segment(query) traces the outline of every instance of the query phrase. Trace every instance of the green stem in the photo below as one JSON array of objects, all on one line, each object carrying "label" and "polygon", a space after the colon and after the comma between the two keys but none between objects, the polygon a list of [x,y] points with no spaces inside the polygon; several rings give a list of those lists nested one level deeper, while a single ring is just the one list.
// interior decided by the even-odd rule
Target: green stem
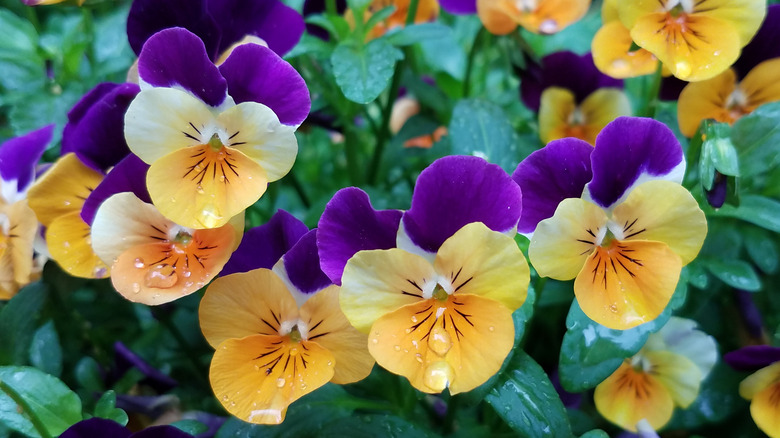
[{"label": "green stem", "polygon": [[416,14],[418,7],[419,0],[411,0],[408,11],[405,23],[406,26],[413,24],[416,16]]},{"label": "green stem", "polygon": [[311,203],[307,195],[303,186],[298,179],[294,172],[290,172],[287,176],[291,185],[296,192],[305,208],[310,209]]},{"label": "green stem", "polygon": [[659,62],[656,71],[650,79],[649,85],[647,88],[647,93],[645,97],[645,106],[640,112],[639,116],[654,118],[658,104],[658,98],[662,77],[662,69],[663,65]]},{"label": "green stem", "polygon": [[452,434],[455,430],[456,414],[460,398],[456,396],[451,396],[447,406],[447,410],[443,425],[443,429],[444,435]]},{"label": "green stem", "polygon": [[540,60],[526,39],[522,36],[520,27],[518,27],[516,31],[511,34],[513,39],[520,48],[527,58],[534,62],[538,64]]},{"label": "green stem", "polygon": [[474,60],[476,56],[477,51],[484,34],[486,33],[486,29],[482,25],[475,36],[468,56],[465,74],[463,82],[462,97],[464,98],[468,98],[470,90],[470,84],[473,67]]},{"label": "green stem", "polygon": [[28,21],[32,24],[38,34],[40,34],[41,30],[41,26],[36,9],[36,7],[29,6],[24,8],[25,10]]},{"label": "green stem", "polygon": [[0,391],[5,392],[22,410],[26,415],[36,430],[42,438],[52,438],[52,435],[50,434],[42,420],[38,417],[27,402],[17,391],[0,380]]},{"label": "green stem", "polygon": [[90,64],[91,69],[94,70],[96,61],[95,59],[94,40],[95,31],[94,30],[94,21],[92,11],[86,7],[81,7],[82,14],[84,25],[84,30],[89,39],[85,50],[85,54]]},{"label": "green stem", "polygon": [[337,7],[336,4],[336,0],[326,0],[326,11],[328,15],[338,15]]}]

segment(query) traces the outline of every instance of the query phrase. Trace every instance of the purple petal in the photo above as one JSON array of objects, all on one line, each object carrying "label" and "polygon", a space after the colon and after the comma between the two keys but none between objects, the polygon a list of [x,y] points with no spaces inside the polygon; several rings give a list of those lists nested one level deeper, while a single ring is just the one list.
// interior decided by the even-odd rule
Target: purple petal
[{"label": "purple petal", "polygon": [[207,11],[205,0],[134,0],[129,12],[127,24],[128,38],[130,45],[136,54],[140,54],[144,43],[154,34],[164,29],[175,27],[183,27],[195,34],[203,40],[210,58],[216,59],[220,42],[221,34],[216,22]]},{"label": "purple petal", "polygon": [[255,44],[245,44],[236,48],[218,69],[227,81],[228,92],[237,104],[242,102],[251,101],[262,103],[274,111],[282,124],[296,126],[301,124],[308,114],[311,107],[311,101],[306,83],[297,71],[289,64],[268,48]]},{"label": "purple petal", "polygon": [[[305,0],[302,11],[304,19],[310,15],[325,13],[327,8],[326,5],[327,0]],[[307,23],[305,25],[306,31],[310,34],[327,41],[329,40],[330,36],[327,30],[318,25]],[[336,12],[339,14],[343,14],[347,7],[346,0],[336,0]]]},{"label": "purple petal", "polygon": [[130,438],[193,438],[193,436],[173,426],[167,425],[162,425],[156,426],[149,427],[141,431],[134,433]]},{"label": "purple petal", "polygon": [[759,309],[753,299],[753,293],[744,290],[734,289],[733,291],[736,302],[746,328],[749,334],[756,339],[761,338],[763,334],[763,320]]},{"label": "purple petal", "polygon": [[739,78],[743,78],[748,72],[758,64],[766,60],[773,58],[780,57],[780,28],[780,5],[777,4],[769,6],[766,17],[760,28],[749,44],[744,47],[738,59],[733,66]]},{"label": "purple petal", "polygon": [[96,417],[80,421],[72,425],[60,435],[60,438],[91,438],[100,437],[127,438],[131,436],[131,432],[127,429],[114,421]]},{"label": "purple petal", "polygon": [[724,355],[724,361],[733,368],[740,371],[754,371],[765,367],[775,362],[780,361],[780,348],[766,345],[756,345],[752,346],[748,346]]},{"label": "purple petal", "polygon": [[130,153],[124,137],[124,115],[130,103],[140,90],[138,85],[127,83],[121,84],[103,83],[98,85],[83,97],[71,110],[68,114],[68,122],[63,130],[61,155],[72,152],[84,163],[96,170],[104,172]]},{"label": "purple petal", "polygon": [[179,409],[180,405],[180,401],[177,396],[171,394],[143,396],[141,395],[117,394],[116,401],[116,407],[130,413],[143,415],[152,418],[158,418],[165,413],[175,409]]},{"label": "purple petal", "polygon": [[198,411],[190,411],[184,414],[184,419],[193,419],[207,426],[207,430],[194,436],[197,438],[214,438],[218,431],[227,420],[227,417],[220,416],[206,412]]},{"label": "purple petal", "polygon": [[97,210],[104,201],[116,193],[131,192],[144,202],[151,203],[150,197],[146,188],[146,175],[149,165],[133,154],[130,154],[117,164],[107,175],[103,180],[90,194],[85,201],[81,211],[81,216],[84,221],[91,225]]},{"label": "purple petal", "polygon": [[517,231],[524,234],[532,233],[540,221],[552,217],[559,203],[566,198],[581,198],[585,186],[592,178],[590,155],[593,151],[593,147],[585,141],[574,138],[564,138],[550,143],[542,149],[534,152],[519,164],[512,176],[513,180],[520,186],[523,197],[523,208]]},{"label": "purple petal", "polygon": [[164,393],[177,386],[178,382],[150,365],[121,342],[115,342],[114,347],[115,354],[114,359],[115,363],[115,367],[112,371],[113,376],[112,381],[118,381],[125,373],[134,368],[139,370],[145,377],[140,382],[153,388],[159,393]]},{"label": "purple petal", "polygon": [[559,373],[556,368],[549,376],[552,384],[559,396],[563,404],[566,408],[578,409],[582,401],[582,394],[576,393],[571,393],[565,390],[562,386],[560,382]]},{"label": "purple petal", "polygon": [[498,166],[475,156],[448,156],[435,161],[420,174],[415,187],[410,208],[403,216],[403,225],[406,233],[414,244],[428,252],[436,252],[443,242],[464,226],[473,222],[481,222],[494,231],[504,232],[516,228],[520,217],[522,200],[520,187]]},{"label": "purple petal", "polygon": [[448,12],[452,14],[458,15],[475,14],[477,13],[477,0],[440,0],[439,2],[442,8]]},{"label": "purple petal", "polygon": [[320,268],[320,260],[317,246],[316,229],[310,231],[301,238],[283,257],[285,270],[290,281],[297,289],[305,294],[311,294],[323,289],[331,285],[331,281]]},{"label": "purple petal", "polygon": [[596,145],[591,156],[592,163],[593,179],[587,186],[591,199],[607,209],[623,197],[640,178],[681,180],[685,164],[681,146],[670,129],[662,123],[652,119],[633,117],[620,117],[610,123],[601,131],[596,140]]},{"label": "purple petal", "polygon": [[22,192],[34,181],[36,166],[52,137],[54,125],[48,125],[44,127],[21,136],[9,139],[0,145],[0,177],[5,181],[16,181],[17,192]]},{"label": "purple petal", "polygon": [[581,102],[596,89],[608,87],[623,88],[623,80],[612,78],[600,72],[595,66],[590,53],[581,56],[571,52],[564,51],[554,53],[545,57],[541,61],[541,65],[530,63],[525,70],[519,71],[521,81],[520,88],[521,99],[528,108],[538,112],[542,93],[546,88],[554,86],[564,88],[572,91],[577,102]]},{"label": "purple petal", "polygon": [[246,232],[239,246],[221,271],[221,276],[239,272],[246,272],[260,268],[271,269],[284,254],[288,252],[299,239],[309,231],[308,227],[302,222],[284,210],[278,210],[266,224],[252,228]]},{"label": "purple petal", "polygon": [[211,106],[217,107],[225,100],[227,93],[227,84],[217,68],[209,58],[204,44],[198,36],[183,28],[172,28],[160,31],[149,38],[145,44],[139,56],[138,63],[139,76],[142,81],[157,87],[165,87],[180,86],[193,94]]},{"label": "purple petal", "polygon": [[395,210],[374,210],[366,193],[359,188],[349,187],[338,191],[327,204],[318,224],[317,243],[322,271],[336,284],[340,286],[342,273],[347,262],[354,254],[361,250],[388,249],[396,247],[396,237],[402,212]]},{"label": "purple petal", "polygon": [[222,35],[219,52],[226,50],[229,46],[239,41],[246,35],[253,35],[263,39],[274,52],[283,55],[290,51],[300,39],[304,29],[304,21],[299,13],[278,0],[207,0],[208,11],[219,25]]}]

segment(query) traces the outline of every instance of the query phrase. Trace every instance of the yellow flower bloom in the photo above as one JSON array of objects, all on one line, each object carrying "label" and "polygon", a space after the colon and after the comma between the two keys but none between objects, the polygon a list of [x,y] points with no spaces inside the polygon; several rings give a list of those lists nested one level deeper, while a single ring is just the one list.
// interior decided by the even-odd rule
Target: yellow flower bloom
[{"label": "yellow flower bloom", "polygon": [[751,415],[756,424],[761,430],[772,438],[780,438],[780,362],[776,362],[757,371],[741,382],[739,389],[740,395],[747,400],[751,400],[750,409]]},{"label": "yellow flower bloom", "polygon": [[595,35],[591,45],[594,63],[599,70],[612,77],[621,78],[635,77],[653,73],[657,67],[658,59],[650,52],[641,48],[632,51],[633,41],[629,31],[619,19],[617,6],[618,0],[605,0],[602,6],[602,26]]},{"label": "yellow flower bloom", "polygon": [[560,138],[573,137],[581,139],[593,145],[599,132],[610,122],[618,117],[631,115],[631,106],[627,96],[618,88],[600,88],[589,95],[578,105],[574,94],[569,90],[558,87],[551,87],[544,90],[541,97],[539,113],[539,133],[543,144]]},{"label": "yellow flower bloom", "polygon": [[590,0],[477,0],[477,10],[482,23],[489,32],[499,35],[507,34],[515,30],[518,25],[533,33],[542,34],[551,34],[556,33],[582,18],[590,6]]},{"label": "yellow flower bloom", "polygon": [[0,300],[9,299],[15,295],[21,287],[30,283],[36,279],[40,272],[34,261],[33,243],[37,234],[39,225],[34,212],[29,208],[26,198],[9,204],[0,202]]}]

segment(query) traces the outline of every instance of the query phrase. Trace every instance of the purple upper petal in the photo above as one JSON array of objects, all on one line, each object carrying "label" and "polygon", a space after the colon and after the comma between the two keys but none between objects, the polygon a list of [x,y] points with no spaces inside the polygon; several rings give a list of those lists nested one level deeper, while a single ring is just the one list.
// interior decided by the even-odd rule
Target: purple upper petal
[{"label": "purple upper petal", "polygon": [[620,117],[610,123],[601,131],[596,140],[596,145],[591,156],[592,164],[593,178],[587,187],[593,200],[605,208],[609,208],[623,196],[640,177],[644,177],[669,179],[678,174],[681,178],[684,165],[684,158],[681,146],[670,129],[662,123],[652,119],[633,117]]},{"label": "purple upper petal", "polygon": [[449,13],[458,15],[473,14],[477,13],[477,0],[439,0],[441,7]]},{"label": "purple upper petal", "polygon": [[332,284],[331,280],[321,270],[316,237],[317,229],[310,231],[301,238],[282,258],[286,272],[291,283],[300,291],[306,294],[314,293],[327,287]]},{"label": "purple upper petal", "polygon": [[354,254],[361,250],[388,249],[395,247],[398,228],[402,213],[397,210],[374,210],[366,193],[356,187],[348,187],[338,191],[327,204],[318,224],[317,243],[322,271],[336,284],[340,286],[342,273],[347,262]]},{"label": "purple upper petal", "polygon": [[260,268],[271,269],[283,255],[289,251],[309,230],[305,224],[284,210],[278,210],[266,224],[252,228],[246,232],[239,246],[221,271],[221,276],[239,272],[246,272]]},{"label": "purple upper petal", "polygon": [[60,438],[91,438],[100,437],[127,438],[131,436],[131,432],[127,429],[114,421],[96,417],[80,421],[72,425],[60,435]]},{"label": "purple upper petal", "polygon": [[731,352],[724,355],[724,361],[729,364],[732,368],[742,371],[754,371],[765,367],[775,362],[780,361],[780,348],[764,345],[758,345],[754,346],[748,346]]},{"label": "purple upper petal", "polygon": [[612,78],[600,72],[595,66],[590,53],[581,56],[571,52],[564,51],[554,53],[543,58],[540,64],[530,63],[525,70],[519,71],[520,81],[520,93],[523,103],[531,110],[538,112],[542,93],[546,88],[554,86],[565,88],[573,92],[576,101],[580,102],[597,89],[607,87],[623,87],[623,80]]},{"label": "purple upper petal", "polygon": [[218,69],[227,81],[228,92],[237,104],[246,101],[252,101],[262,103],[274,111],[282,124],[291,125],[300,125],[308,114],[311,107],[311,101],[306,83],[297,71],[272,50],[256,44],[245,44],[236,48]]},{"label": "purple upper petal", "polygon": [[51,141],[53,133],[54,125],[48,125],[44,127],[21,136],[9,139],[0,145],[0,177],[5,181],[17,180],[17,191],[21,192],[34,181],[36,166],[46,148],[47,144]]},{"label": "purple upper petal", "polygon": [[405,212],[402,219],[405,231],[414,244],[426,251],[436,252],[443,242],[464,226],[473,222],[481,222],[494,231],[504,232],[515,228],[520,217],[522,200],[521,189],[499,166],[489,163],[481,158],[470,156],[448,156],[437,160],[421,173],[416,183],[410,209]]},{"label": "purple upper petal", "polygon": [[193,438],[193,436],[173,426],[167,425],[162,425],[158,426],[153,426],[132,434],[131,438]]},{"label": "purple upper petal", "polygon": [[748,72],[758,64],[766,60],[773,58],[780,57],[780,21],[780,5],[777,4],[769,6],[766,17],[760,28],[749,44],[744,47],[738,59],[733,66],[739,78],[743,78]]},{"label": "purple upper petal", "polygon": [[737,306],[747,330],[750,335],[755,338],[760,338],[763,334],[763,319],[760,311],[753,299],[753,293],[744,290],[734,289],[733,292]]},{"label": "purple upper petal", "polygon": [[152,203],[146,187],[146,175],[149,165],[133,154],[130,154],[117,164],[107,175],[103,180],[90,194],[85,201],[81,211],[81,216],[84,221],[91,225],[98,209],[103,202],[111,196],[118,193],[127,192],[132,192],[141,200],[147,203]]},{"label": "purple upper petal", "polygon": [[140,54],[144,43],[154,34],[166,28],[182,27],[187,29],[202,39],[210,58],[216,59],[220,45],[221,33],[216,22],[208,12],[205,0],[134,0],[129,12],[127,24],[128,38],[130,45],[136,54]]},{"label": "purple upper petal", "polygon": [[160,31],[149,38],[145,44],[139,56],[138,63],[139,78],[152,86],[163,87],[181,86],[211,106],[218,106],[225,100],[227,93],[227,83],[209,57],[203,42],[198,36],[183,28],[173,28]]},{"label": "purple upper petal", "polygon": [[518,232],[525,234],[533,232],[540,221],[552,217],[559,203],[566,198],[580,198],[586,185],[592,177],[590,156],[594,148],[585,141],[574,138],[565,138],[550,142],[547,146],[534,152],[519,164],[512,176],[513,180],[520,186],[523,197],[523,208],[518,227]]},{"label": "purple upper petal", "polygon": [[104,172],[130,153],[124,137],[124,115],[130,103],[140,90],[138,85],[129,83],[120,84],[108,83],[103,83],[98,85],[85,95],[68,113],[68,122],[63,130],[61,155],[72,152],[84,163],[96,170]]},{"label": "purple upper petal", "polygon": [[145,376],[140,383],[150,386],[160,393],[166,392],[178,385],[177,381],[153,367],[121,342],[115,342],[114,346],[115,356],[115,368],[113,371],[114,376],[113,381],[118,381],[125,373],[131,369],[136,368]]},{"label": "purple upper petal", "polygon": [[280,0],[207,0],[207,9],[218,25],[222,33],[219,51],[221,52],[247,35],[253,35],[263,39],[274,52],[283,55],[290,51],[300,39],[304,29],[304,22],[302,16],[295,10],[285,5]]}]

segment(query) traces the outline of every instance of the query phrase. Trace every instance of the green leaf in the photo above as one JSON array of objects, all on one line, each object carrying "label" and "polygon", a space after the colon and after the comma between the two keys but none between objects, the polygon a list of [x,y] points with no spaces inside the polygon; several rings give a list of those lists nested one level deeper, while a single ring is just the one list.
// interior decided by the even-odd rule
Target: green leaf
[{"label": "green leaf", "polygon": [[198,421],[194,420],[181,420],[170,424],[183,431],[192,435],[197,435],[204,432],[208,431],[208,426]]},{"label": "green leaf", "polygon": [[[28,419],[43,436],[43,431],[50,436],[57,436],[70,426],[82,419],[81,410],[81,402],[78,396],[67,387],[62,381],[35,368],[29,367],[8,366],[0,368],[0,398],[10,398],[17,404],[16,410],[0,410],[0,422],[8,422],[8,424],[18,424],[23,422],[20,417]],[[0,404],[4,407],[8,406],[7,401]]]},{"label": "green leaf", "polygon": [[93,416],[112,420],[124,426],[128,423],[128,416],[126,412],[120,408],[116,408],[116,393],[110,390],[104,393],[98,401],[95,408]]},{"label": "green leaf", "polygon": [[53,376],[59,376],[62,370],[62,350],[57,332],[53,322],[50,320],[36,331],[29,348],[30,362],[32,365]]},{"label": "green leaf", "polygon": [[440,23],[420,23],[406,26],[391,34],[387,37],[390,43],[399,46],[406,46],[430,40],[446,38],[452,38],[452,32],[451,28]]},{"label": "green leaf", "polygon": [[521,437],[571,437],[572,434],[566,411],[555,389],[542,368],[527,354],[521,350],[517,350],[514,355],[506,372],[501,375],[498,383],[485,398],[486,402],[490,404],[501,418]]},{"label": "green leaf", "polygon": [[725,283],[733,287],[749,291],[757,291],[761,289],[761,282],[752,266],[748,263],[742,260],[736,259],[726,260],[710,258],[701,260],[709,271],[715,276]]},{"label": "green leaf", "polygon": [[572,304],[566,321],[567,331],[564,336],[559,359],[560,382],[565,390],[576,393],[595,387],[615,371],[625,359],[639,351],[646,341],[649,334],[657,331],[667,322],[671,311],[666,310],[654,320],[627,330],[618,330],[610,329],[591,320],[584,314],[576,300]]},{"label": "green leaf", "polygon": [[100,367],[93,357],[84,357],[76,363],[74,374],[80,387],[93,392],[100,392],[104,390],[104,384],[101,375]]},{"label": "green leaf", "polygon": [[775,168],[780,160],[780,126],[777,122],[780,118],[780,102],[774,102],[763,105],[752,113],[741,118],[735,123],[732,129],[731,138],[739,156],[741,176],[746,177],[751,177]]},{"label": "green leaf", "polygon": [[372,436],[378,436],[392,438],[423,438],[436,436],[431,433],[403,419],[393,415],[371,414],[365,415],[355,415],[333,422],[328,423],[317,432],[318,436],[327,436],[345,438],[362,438]]},{"label": "green leaf", "polygon": [[[37,49],[39,37],[32,24],[20,18],[6,9],[0,9],[0,29],[4,29],[0,34],[0,88],[16,92],[37,89],[43,84],[44,70],[44,61],[38,54]],[[14,99],[5,95],[2,101]]]},{"label": "green leaf", "polygon": [[370,3],[371,5],[372,0],[347,0],[348,8],[354,11],[359,11],[365,9]]},{"label": "green leaf", "polygon": [[738,207],[726,205],[710,214],[717,216],[738,218],[745,221],[752,223],[768,230],[780,233],[780,202],[766,197],[755,195],[745,195],[740,200],[740,204]]},{"label": "green leaf", "polygon": [[331,61],[336,82],[346,97],[350,100],[358,103],[365,104],[372,102],[385,90],[393,76],[396,61],[403,58],[403,53],[389,43],[383,38],[375,39],[364,45],[348,41],[339,44],[331,56]]},{"label": "green leaf", "polygon": [[[704,167],[710,167],[710,166],[722,174],[733,176],[739,176],[739,164],[737,152],[730,137],[731,131],[731,127],[725,123],[714,123],[707,126],[705,133],[706,140],[702,143],[702,155],[700,164],[702,167],[702,182],[709,173],[705,173]],[[705,183],[705,188],[710,189],[711,183],[708,187]],[[710,162],[705,166],[705,160]]]},{"label": "green leaf", "polygon": [[385,7],[380,10],[376,12],[371,14],[369,18],[366,22],[364,28],[368,33],[376,26],[381,22],[385,20],[391,16],[397,9],[393,4],[389,6]]},{"label": "green leaf", "polygon": [[460,100],[455,108],[449,127],[449,136],[452,142],[452,154],[473,155],[481,157],[492,163],[497,164],[510,173],[515,169],[520,159],[517,138],[516,134],[509,120],[500,107],[487,101],[475,99]]},{"label": "green leaf", "polygon": [[46,300],[48,292],[47,286],[40,282],[36,282],[21,289],[19,293],[12,298],[0,313],[0,364],[14,364],[19,365],[26,364],[29,356],[29,346],[33,339],[38,322],[39,314]]},{"label": "green leaf", "polygon": [[609,435],[604,431],[600,429],[596,429],[589,431],[580,436],[580,438],[609,438]]},{"label": "green leaf", "polygon": [[762,229],[754,227],[746,227],[742,230],[745,241],[745,247],[752,261],[764,272],[770,274],[777,272],[779,263],[779,258],[777,246],[774,240],[774,236]]}]

